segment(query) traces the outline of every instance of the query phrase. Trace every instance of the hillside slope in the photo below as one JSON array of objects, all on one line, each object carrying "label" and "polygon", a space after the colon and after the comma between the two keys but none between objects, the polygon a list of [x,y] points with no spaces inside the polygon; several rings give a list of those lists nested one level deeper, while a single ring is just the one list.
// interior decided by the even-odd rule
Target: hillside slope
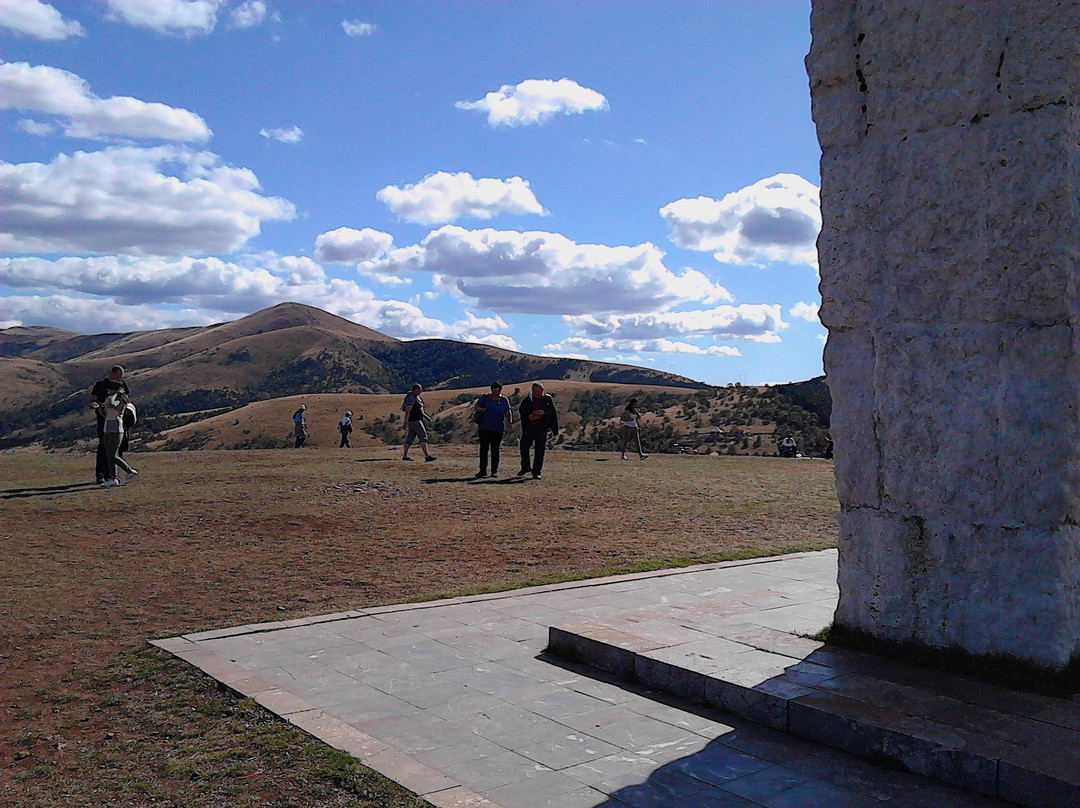
[{"label": "hillside slope", "polygon": [[417,380],[429,389],[460,388],[483,385],[498,377],[508,384],[539,378],[663,385],[700,390],[708,386],[680,376],[628,365],[533,356],[484,345],[441,340],[402,341],[307,305],[284,303],[231,322],[207,326],[121,334],[79,335],[52,328],[16,328],[0,330],[0,379],[18,388],[0,400],[0,448],[42,441],[51,446],[67,445],[84,434],[90,420],[84,403],[88,388],[114,364],[124,365],[134,399],[146,416],[173,416],[171,423],[198,418],[207,410],[236,407],[282,396],[322,393],[378,394],[402,391]]}]

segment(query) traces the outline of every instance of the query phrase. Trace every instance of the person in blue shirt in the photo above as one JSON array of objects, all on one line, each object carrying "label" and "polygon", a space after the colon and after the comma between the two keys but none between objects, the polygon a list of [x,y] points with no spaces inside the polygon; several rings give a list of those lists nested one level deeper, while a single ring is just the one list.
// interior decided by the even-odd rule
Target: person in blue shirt
[{"label": "person in blue shirt", "polygon": [[304,414],[306,408],[306,404],[301,404],[293,416],[294,428],[294,447],[298,449],[303,447],[308,436],[307,426]]},{"label": "person in blue shirt", "polygon": [[491,392],[477,399],[474,418],[479,428],[479,470],[475,477],[480,478],[487,476],[489,453],[490,459],[491,477],[497,477],[500,460],[500,446],[505,433],[513,423],[511,404],[507,397],[501,395],[502,386],[500,382],[496,381],[491,383]]}]

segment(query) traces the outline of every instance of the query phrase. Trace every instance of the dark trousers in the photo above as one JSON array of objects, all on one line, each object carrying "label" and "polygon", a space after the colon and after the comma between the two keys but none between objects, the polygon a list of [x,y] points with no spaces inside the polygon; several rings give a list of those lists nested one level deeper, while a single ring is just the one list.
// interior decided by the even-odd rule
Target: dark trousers
[{"label": "dark trousers", "polygon": [[501,442],[503,438],[503,432],[479,429],[479,469],[480,473],[486,473],[488,466],[488,456],[490,452],[492,474],[499,470]]},{"label": "dark trousers", "polygon": [[295,444],[294,448],[298,449],[303,447],[306,441],[307,436],[305,432],[305,434],[297,434],[295,437]]},{"label": "dark trousers", "polygon": [[[525,427],[522,431],[522,436],[520,445],[521,469],[525,473],[531,471],[534,476],[540,475],[542,470],[546,448],[547,429],[538,429]],[[530,448],[535,444],[535,451],[533,459],[530,464]]]},{"label": "dark trousers", "polygon": [[342,432],[340,441],[339,448],[351,448],[351,445],[348,432]]},{"label": "dark trousers", "polygon": [[103,481],[110,478],[110,468],[108,454],[106,447],[104,433],[104,428],[105,420],[101,417],[97,417],[97,432],[96,469],[95,476],[98,481]]}]

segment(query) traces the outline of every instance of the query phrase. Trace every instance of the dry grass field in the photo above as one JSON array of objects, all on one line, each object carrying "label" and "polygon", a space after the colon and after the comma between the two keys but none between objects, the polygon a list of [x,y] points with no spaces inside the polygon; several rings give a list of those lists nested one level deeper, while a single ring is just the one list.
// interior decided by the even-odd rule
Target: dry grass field
[{"label": "dry grass field", "polygon": [[395,448],[166,452],[131,455],[141,474],[130,486],[105,491],[93,486],[93,457],[81,453],[0,452],[0,806],[124,806],[327,808],[331,806],[421,806],[417,798],[294,730],[251,703],[221,692],[206,678],[146,644],[147,638],[361,607],[629,571],[834,546],[836,505],[831,464],[823,461],[664,455],[621,463],[616,456],[552,450],[542,481],[508,478],[517,466],[514,450],[504,451],[502,479],[473,481],[477,461],[469,447],[441,446],[437,463],[401,462]]}]

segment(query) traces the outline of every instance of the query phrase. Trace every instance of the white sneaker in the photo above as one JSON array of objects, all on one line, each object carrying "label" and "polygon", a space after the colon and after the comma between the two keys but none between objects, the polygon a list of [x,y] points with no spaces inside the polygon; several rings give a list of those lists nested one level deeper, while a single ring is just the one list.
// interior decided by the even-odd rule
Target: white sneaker
[{"label": "white sneaker", "polygon": [[644,460],[648,458],[650,456],[647,454],[640,454],[639,457],[640,460]]},{"label": "white sneaker", "polygon": [[113,479],[107,480],[101,484],[101,487],[104,488],[116,487],[120,485],[120,481],[114,478]]},{"label": "white sneaker", "polygon": [[627,454],[623,453],[620,459],[626,461],[624,460],[628,460]]},{"label": "white sneaker", "polygon": [[123,482],[125,485],[131,482],[139,473],[134,467],[126,476]]}]

